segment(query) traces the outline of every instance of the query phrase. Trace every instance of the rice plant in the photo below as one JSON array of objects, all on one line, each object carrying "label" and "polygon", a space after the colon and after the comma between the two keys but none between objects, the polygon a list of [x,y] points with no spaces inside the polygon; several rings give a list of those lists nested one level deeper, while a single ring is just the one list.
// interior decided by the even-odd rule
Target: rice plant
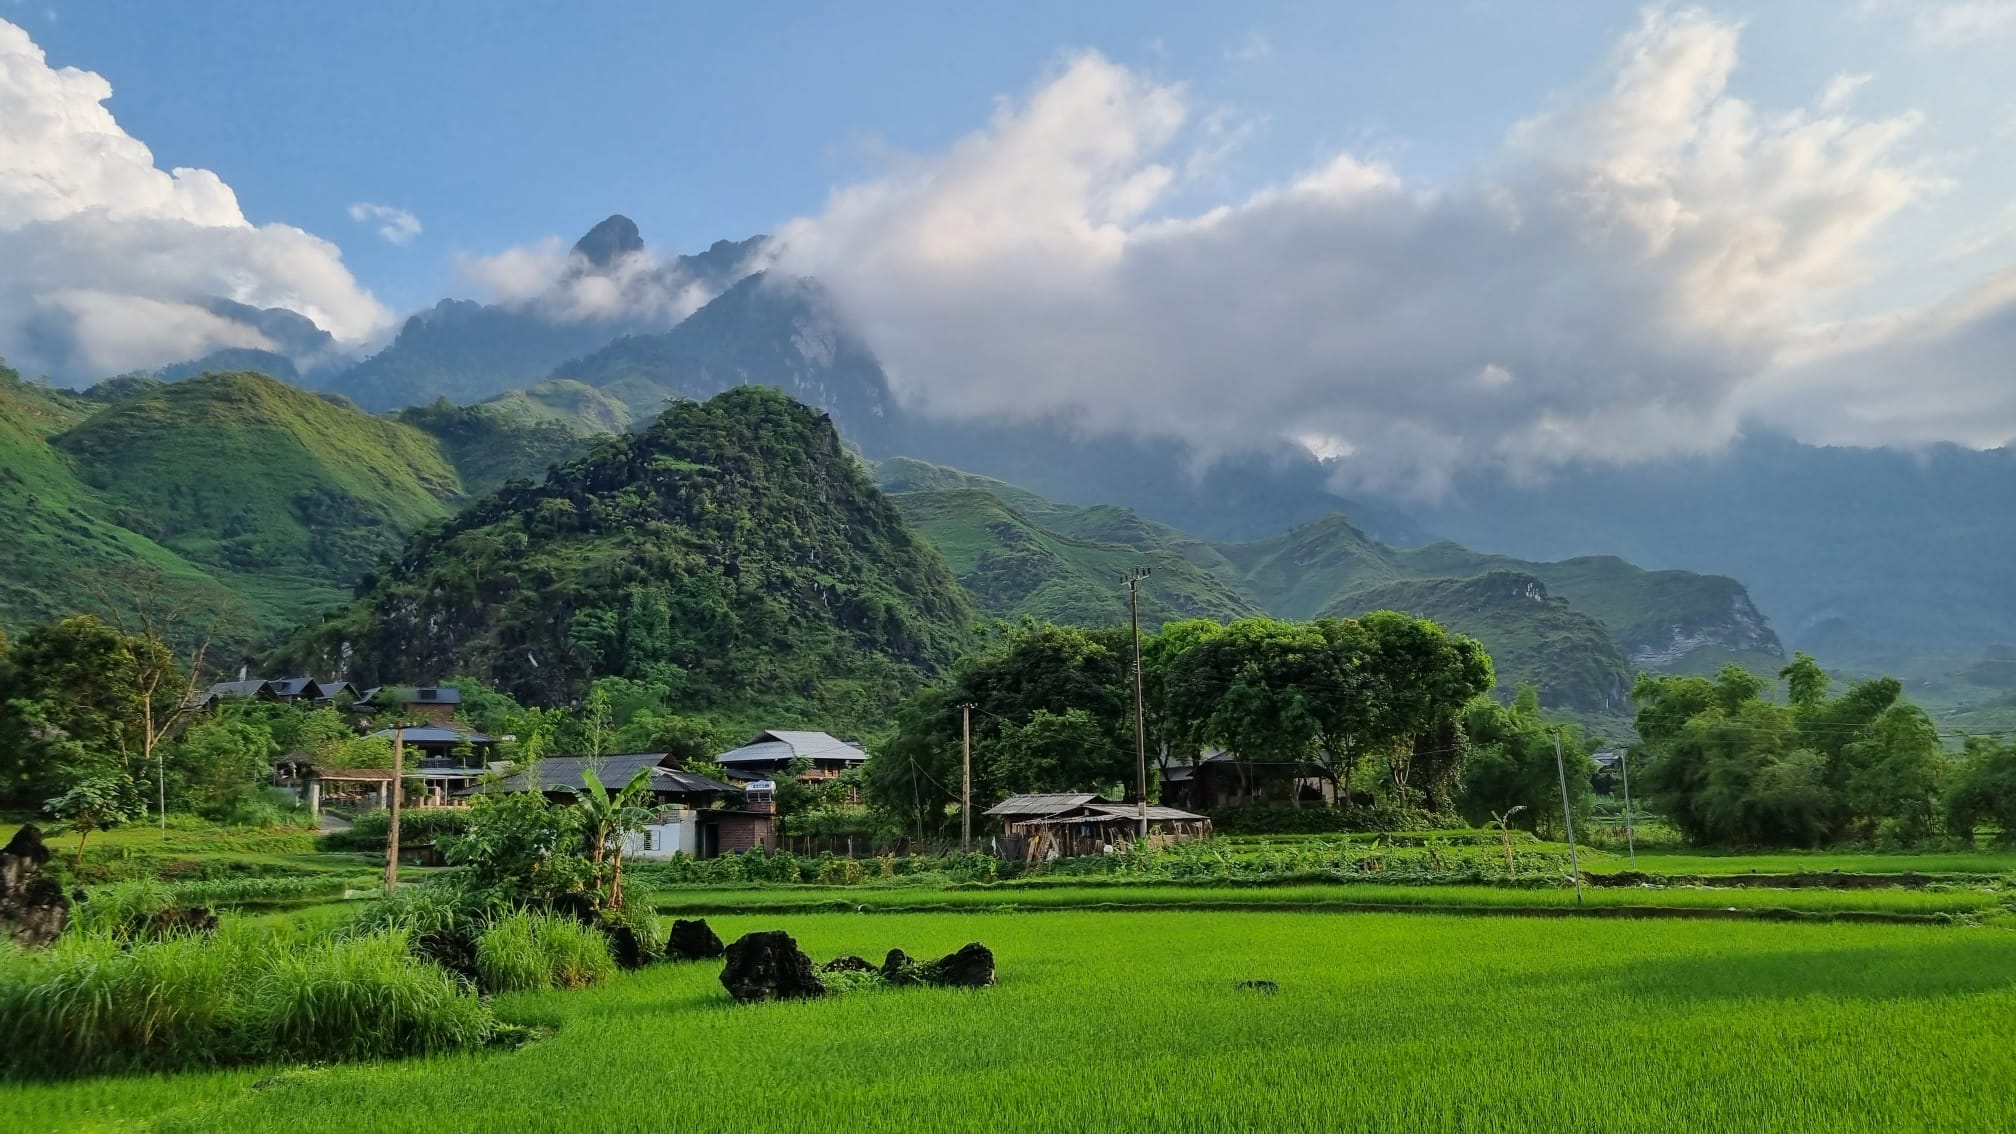
[{"label": "rice plant", "polygon": [[493,921],[476,941],[476,969],[483,989],[498,992],[554,988],[580,988],[609,979],[617,970],[605,935],[599,930],[562,916],[539,912],[521,912]]}]

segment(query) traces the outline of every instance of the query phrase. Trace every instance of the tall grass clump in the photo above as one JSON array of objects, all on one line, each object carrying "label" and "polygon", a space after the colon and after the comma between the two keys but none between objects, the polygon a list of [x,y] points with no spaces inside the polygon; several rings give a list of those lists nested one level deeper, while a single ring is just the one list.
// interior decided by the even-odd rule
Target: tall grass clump
[{"label": "tall grass clump", "polygon": [[157,916],[175,907],[177,897],[174,889],[162,882],[142,880],[109,884],[91,888],[84,901],[73,903],[71,910],[72,925],[80,932],[125,941],[141,936]]},{"label": "tall grass clump", "polygon": [[279,955],[255,986],[249,1018],[266,1055],[285,1058],[367,1059],[430,1053],[487,1043],[495,1030],[495,1020],[484,1005],[438,967],[413,957],[404,932],[394,932],[316,942]]},{"label": "tall grass clump", "polygon": [[617,969],[605,935],[599,930],[565,917],[540,912],[520,912],[494,921],[476,941],[476,968],[482,988],[491,992],[522,991],[550,988],[574,989],[598,983],[614,975]]},{"label": "tall grass clump", "polygon": [[328,941],[302,940],[229,923],[212,936],[173,934],[162,939],[126,942],[101,934],[71,933],[43,951],[0,944],[0,1076],[23,1079],[54,1078],[109,1072],[181,1070],[270,1060],[373,1058],[425,1053],[486,1043],[496,1031],[495,1019],[472,991],[439,968],[410,955],[405,934],[394,932]]}]

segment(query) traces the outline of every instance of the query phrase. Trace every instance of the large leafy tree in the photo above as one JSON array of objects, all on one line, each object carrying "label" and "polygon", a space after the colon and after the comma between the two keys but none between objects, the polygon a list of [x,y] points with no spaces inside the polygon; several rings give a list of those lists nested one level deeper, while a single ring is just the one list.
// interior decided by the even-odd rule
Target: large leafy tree
[{"label": "large leafy tree", "polygon": [[897,714],[895,734],[868,767],[864,788],[871,803],[902,819],[904,828],[940,829],[946,821],[946,807],[957,800],[961,779],[961,733],[966,705],[971,705],[974,804],[977,811],[1013,793],[1078,790],[1133,781],[1131,646],[1122,630],[1089,630],[1026,622],[992,627],[983,635],[983,649],[957,663],[950,681],[913,697]]},{"label": "large leafy tree", "polygon": [[1888,678],[1859,682],[1835,695],[1830,677],[1809,657],[1801,653],[1781,671],[1787,700],[1771,701],[1766,681],[1736,666],[1725,667],[1715,678],[1641,675],[1633,694],[1647,797],[1690,840],[1700,844],[1817,846],[1842,839],[1880,837],[1906,843],[1920,842],[1934,831],[1945,760],[1936,729],[1922,711],[1902,701],[1900,683]]},{"label": "large leafy tree", "polygon": [[1990,824],[1999,830],[1999,841],[2006,844],[2016,843],[2016,742],[1992,737],[1969,737],[1958,765],[1951,777],[1943,799],[1944,821],[1949,832],[1971,842],[1978,828]]},{"label": "large leafy tree", "polygon": [[1557,765],[1555,744],[1558,730],[1571,807],[1577,822],[1582,822],[1593,805],[1594,742],[1580,725],[1550,721],[1544,716],[1535,686],[1522,686],[1509,707],[1485,697],[1474,699],[1461,713],[1462,730],[1468,749],[1456,808],[1468,822],[1482,826],[1503,815],[1509,824],[1554,835],[1562,830],[1561,767]]},{"label": "large leafy tree", "polygon": [[185,692],[179,679],[142,684],[143,673],[174,666],[160,643],[129,636],[95,617],[84,615],[36,626],[14,643],[0,669],[0,796],[13,803],[34,803],[62,793],[84,778],[109,776],[139,783],[149,778],[144,762],[151,745],[152,722],[173,717]]},{"label": "large leafy tree", "polygon": [[1320,664],[1326,645],[1324,637],[1310,625],[1269,618],[1251,618],[1234,621],[1221,633],[1200,640],[1173,662],[1167,682],[1168,711],[1193,744],[1222,748],[1232,759],[1248,792],[1253,790],[1254,766],[1259,763],[1304,766],[1311,760],[1316,746],[1315,691],[1305,680]]}]

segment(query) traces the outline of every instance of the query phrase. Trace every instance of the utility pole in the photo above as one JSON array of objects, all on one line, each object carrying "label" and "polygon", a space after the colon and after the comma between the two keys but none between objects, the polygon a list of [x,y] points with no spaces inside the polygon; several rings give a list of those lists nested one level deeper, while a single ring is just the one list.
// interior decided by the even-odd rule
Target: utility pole
[{"label": "utility pole", "polygon": [[1554,730],[1554,745],[1557,758],[1557,771],[1559,775],[1564,809],[1564,824],[1571,852],[1571,871],[1573,875],[1578,905],[1582,903],[1583,898],[1579,870],[1579,864],[1572,821],[1572,813],[1565,771],[1565,760],[1562,752],[1561,731],[1558,725]]},{"label": "utility pole", "polygon": [[1130,617],[1133,647],[1133,672],[1135,729],[1137,744],[1137,787],[1139,811],[1139,837],[1145,846],[1149,831],[1148,808],[1148,786],[1145,755],[1145,713],[1138,611],[1138,586],[1150,573],[1150,568],[1137,567],[1129,570],[1125,581],[1129,591]]},{"label": "utility pole", "polygon": [[962,800],[961,804],[962,824],[962,853],[971,853],[972,819],[971,742],[971,712],[974,705],[969,702],[961,705],[962,713]]},{"label": "utility pole", "polygon": [[1627,843],[1632,871],[1636,870],[1634,829],[1629,787],[1628,758],[1629,748],[1619,750],[1619,764],[1622,775]]},{"label": "utility pole", "polygon": [[385,874],[387,893],[396,892],[401,809],[401,798],[403,794],[403,725],[395,725],[393,730],[394,736],[394,773],[390,788],[387,863]]}]

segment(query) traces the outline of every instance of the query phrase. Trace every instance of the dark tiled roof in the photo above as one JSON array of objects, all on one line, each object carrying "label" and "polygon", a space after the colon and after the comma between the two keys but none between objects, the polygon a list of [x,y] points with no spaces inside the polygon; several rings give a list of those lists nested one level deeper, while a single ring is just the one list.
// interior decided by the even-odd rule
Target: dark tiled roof
[{"label": "dark tiled roof", "polygon": [[459,689],[446,686],[382,686],[366,691],[364,700],[379,705],[446,704],[451,705],[460,704],[462,699]]},{"label": "dark tiled roof", "polygon": [[[710,778],[662,765],[667,758],[665,753],[618,754],[599,758],[575,757],[556,757],[540,761],[537,768],[541,791],[573,790],[578,792],[588,790],[583,772],[593,771],[606,790],[614,791],[626,786],[641,770],[651,770],[653,791],[677,793],[737,793],[738,789]],[[506,780],[501,787],[507,791],[525,791],[526,779],[522,773]]]}]

